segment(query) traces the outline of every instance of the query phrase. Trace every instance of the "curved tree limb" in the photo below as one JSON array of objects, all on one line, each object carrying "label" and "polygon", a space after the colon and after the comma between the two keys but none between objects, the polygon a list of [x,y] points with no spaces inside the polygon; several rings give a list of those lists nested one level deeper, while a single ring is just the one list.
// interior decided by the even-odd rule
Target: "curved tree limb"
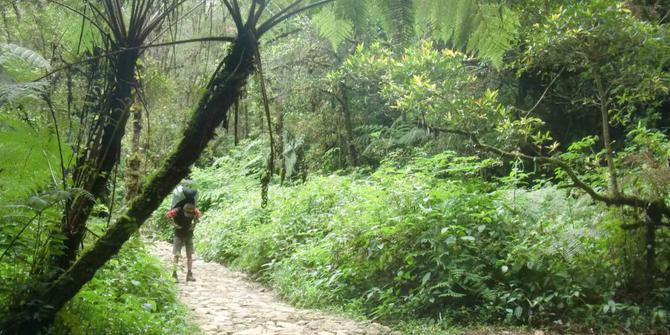
[{"label": "curved tree limb", "polygon": [[542,156],[532,156],[516,151],[506,151],[494,146],[486,144],[480,142],[475,133],[470,132],[458,129],[434,128],[429,128],[440,132],[456,134],[468,137],[474,144],[477,148],[509,158],[521,159],[545,165],[551,165],[561,168],[568,176],[573,183],[575,187],[581,189],[586,193],[595,201],[603,202],[608,205],[625,205],[642,209],[654,208],[665,216],[670,218],[670,207],[661,200],[652,200],[639,197],[626,195],[620,192],[614,195],[608,195],[598,192],[579,178],[577,174],[569,164],[562,160],[554,158]]}]

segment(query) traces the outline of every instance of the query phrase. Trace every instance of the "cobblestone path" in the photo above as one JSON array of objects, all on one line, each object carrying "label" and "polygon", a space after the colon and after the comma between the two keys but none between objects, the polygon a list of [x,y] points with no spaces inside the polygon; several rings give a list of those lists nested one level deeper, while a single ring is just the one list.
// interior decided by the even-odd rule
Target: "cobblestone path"
[{"label": "cobblestone path", "polygon": [[[196,282],[185,282],[185,260],[183,266],[184,270],[179,273],[179,293],[181,301],[188,306],[197,319],[197,323],[206,334],[261,335],[269,334],[276,335],[400,335],[387,327],[375,323],[355,321],[314,311],[295,308],[279,300],[275,294],[249,279],[242,273],[232,271],[220,264],[204,261],[195,256],[193,270]],[[171,266],[171,244],[159,242],[151,246],[152,253],[166,264]]]}]

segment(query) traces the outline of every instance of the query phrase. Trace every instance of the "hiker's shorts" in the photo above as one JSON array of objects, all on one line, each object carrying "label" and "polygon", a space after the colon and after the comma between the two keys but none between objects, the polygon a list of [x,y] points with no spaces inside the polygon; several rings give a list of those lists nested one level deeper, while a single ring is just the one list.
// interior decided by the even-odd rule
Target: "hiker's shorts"
[{"label": "hiker's shorts", "polygon": [[193,254],[193,237],[180,237],[175,235],[174,239],[173,248],[173,255],[180,255],[182,247],[185,246],[186,248],[186,252],[187,256]]}]

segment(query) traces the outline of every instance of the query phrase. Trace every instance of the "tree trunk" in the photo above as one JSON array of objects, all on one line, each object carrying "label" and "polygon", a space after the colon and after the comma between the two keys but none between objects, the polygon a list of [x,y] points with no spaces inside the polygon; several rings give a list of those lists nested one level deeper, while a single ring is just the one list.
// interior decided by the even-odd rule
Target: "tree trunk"
[{"label": "tree trunk", "polygon": [[596,65],[592,70],[600,102],[600,108],[602,127],[603,140],[606,152],[606,156],[608,168],[608,187],[611,195],[616,196],[620,195],[618,186],[616,169],[613,156],[613,151],[610,132],[608,102],[608,94],[607,90],[604,86],[600,72]]},{"label": "tree trunk", "polygon": [[95,203],[95,199],[103,197],[107,194],[107,185],[113,169],[119,158],[121,147],[121,142],[129,115],[128,111],[131,100],[135,69],[138,54],[138,50],[132,50],[120,54],[115,64],[116,72],[113,77],[116,85],[109,98],[108,105],[102,108],[109,112],[104,124],[100,141],[94,148],[84,151],[78,161],[75,174],[75,180],[81,182],[77,185],[92,196],[79,195],[66,204],[68,210],[62,220],[61,229],[65,236],[63,255],[57,258],[56,265],[65,270],[75,260],[84,235],[86,222]]},{"label": "tree trunk", "polygon": [[239,142],[238,125],[239,105],[239,99],[235,101],[234,106],[234,145],[237,146]]},{"label": "tree trunk", "polygon": [[104,235],[59,277],[42,289],[35,288],[29,297],[16,302],[12,309],[13,313],[11,317],[2,321],[0,329],[4,329],[9,334],[31,334],[36,333],[51,323],[56,314],[107,261],[119,251],[122,246],[170,193],[180,180],[187,176],[189,168],[196,160],[214,135],[216,127],[226,120],[228,111],[240,94],[240,90],[253,70],[257,44],[254,35],[247,30],[242,30],[219,70],[214,74],[200,100],[195,112],[185,129],[183,138],[175,152],[166,160],[161,169],[150,180],[146,182],[137,197],[132,200],[127,209],[110,227]]},{"label": "tree trunk", "polygon": [[281,184],[283,185],[285,174],[286,169],[284,155],[283,156],[284,150],[284,115],[281,107],[277,109],[277,119],[275,128],[276,140],[275,151],[279,165],[279,169]]},{"label": "tree trunk", "polygon": [[646,265],[646,287],[649,291],[655,287],[654,283],[656,276],[658,273],[658,268],[656,262],[656,230],[662,220],[662,215],[655,206],[651,206],[646,211],[647,217],[645,227],[645,245],[646,253],[645,251]]},{"label": "tree trunk", "polygon": [[345,123],[346,137],[345,137],[348,155],[352,166],[358,166],[358,161],[357,152],[355,146],[353,142],[353,125],[347,92],[346,88],[343,84],[340,88],[342,97],[341,104]]},{"label": "tree trunk", "polygon": [[249,135],[250,132],[249,115],[248,107],[246,103],[243,104],[244,116],[244,120],[245,124],[244,129],[244,138],[246,139]]},{"label": "tree trunk", "polygon": [[130,156],[128,163],[128,167],[126,171],[126,190],[125,199],[127,203],[138,193],[141,181],[141,158],[142,154],[141,145],[141,134],[143,126],[142,123],[142,112],[139,108],[132,111],[133,117],[133,123],[132,144]]}]

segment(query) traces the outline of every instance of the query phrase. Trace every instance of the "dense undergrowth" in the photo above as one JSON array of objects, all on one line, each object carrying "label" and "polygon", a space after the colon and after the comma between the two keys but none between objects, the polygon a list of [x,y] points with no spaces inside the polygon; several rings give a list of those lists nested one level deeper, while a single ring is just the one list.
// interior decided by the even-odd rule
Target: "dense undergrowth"
[{"label": "dense undergrowth", "polygon": [[[655,290],[650,301],[636,301],[634,291],[643,276],[638,271],[643,252],[635,235],[620,229],[621,218],[616,211],[593,203],[587,198],[547,184],[529,188],[519,187],[524,176],[514,174],[501,180],[484,181],[479,174],[497,162],[458,156],[449,152],[431,156],[415,153],[408,164],[396,165],[390,159],[371,174],[353,172],[345,175],[312,176],[303,184],[271,187],[268,207],[261,208],[257,181],[262,165],[259,142],[250,142],[229,156],[220,158],[209,168],[194,171],[193,176],[200,189],[204,217],[196,232],[197,249],[204,258],[231,264],[272,285],[288,300],[301,306],[336,307],[384,320],[429,319],[444,325],[496,324],[509,325],[527,325],[565,329],[591,328],[600,331],[640,331],[667,327],[670,291]],[[660,267],[667,267],[667,248],[661,246]],[[667,245],[668,236],[662,236],[660,246]]]},{"label": "dense undergrowth", "polygon": [[138,238],[134,238],[126,244],[117,257],[106,264],[95,276],[58,315],[56,322],[51,331],[53,334],[198,334],[200,330],[189,320],[187,308],[177,301],[176,288],[173,280],[157,259],[149,255],[143,242]]},{"label": "dense undergrowth", "polygon": [[[174,281],[156,258],[148,254],[145,244],[138,238],[134,238],[123,247],[120,253],[102,268],[57,315],[56,320],[47,333],[55,335],[66,334],[108,334],[112,335],[139,334],[198,334],[199,330],[189,319],[188,310],[178,301]],[[0,292],[0,301],[3,305],[0,312],[5,313],[10,301],[20,295],[22,289],[26,288],[25,281],[40,279],[36,274],[30,275],[22,262],[11,264],[3,262],[0,266],[3,270],[2,280],[5,284]],[[32,261],[29,256],[25,261]]]},{"label": "dense undergrowth", "polygon": [[[31,128],[10,118],[0,118],[0,170],[5,178],[0,179],[0,194],[2,214],[0,220],[0,319],[11,313],[8,309],[12,302],[23,297],[23,293],[31,287],[40,288],[37,284],[57,271],[50,261],[62,253],[62,235],[59,231],[64,200],[74,195],[85,194],[80,190],[63,191],[50,185],[50,170],[42,168],[50,164],[57,165],[59,153],[57,143],[53,134],[45,130]],[[134,238],[123,246],[121,252],[96,273],[93,279],[61,310],[49,332],[55,334],[174,334],[197,333],[197,328],[189,323],[187,309],[177,301],[175,283],[156,258],[149,255],[143,242],[138,238]],[[105,205],[97,204],[88,226],[89,234],[84,242],[86,247],[107,229],[108,218],[101,214],[109,211]],[[72,153],[68,150],[63,153],[67,158]],[[4,159],[4,157],[19,157],[22,159]]]}]

